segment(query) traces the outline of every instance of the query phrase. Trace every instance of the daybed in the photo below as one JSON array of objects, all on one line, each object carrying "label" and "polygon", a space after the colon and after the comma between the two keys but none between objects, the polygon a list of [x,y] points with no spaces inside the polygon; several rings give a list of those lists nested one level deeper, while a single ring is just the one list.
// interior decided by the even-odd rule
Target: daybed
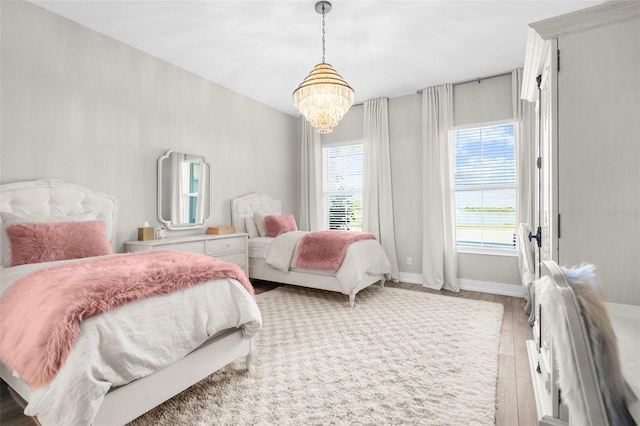
[{"label": "daybed", "polygon": [[292,263],[278,268],[269,263],[270,250],[273,246],[275,239],[264,236],[260,236],[247,228],[247,224],[251,224],[256,216],[281,215],[281,201],[267,194],[257,193],[250,193],[231,200],[231,211],[232,223],[236,228],[236,232],[249,232],[249,278],[295,285],[343,293],[349,295],[349,303],[351,307],[355,306],[355,297],[358,292],[372,284],[377,283],[383,286],[386,277],[390,272],[390,264],[380,244],[375,240],[364,240],[352,243],[348,248],[342,266],[336,271],[295,268],[296,253],[290,257]]},{"label": "daybed", "polygon": [[544,325],[541,330],[539,348],[532,340],[527,344],[540,425],[583,425],[588,426],[623,425],[636,425],[640,419],[640,405],[637,398],[640,393],[640,373],[638,357],[640,348],[640,336],[637,331],[640,326],[640,309],[636,306],[605,303],[599,288],[595,269],[591,264],[572,268],[562,268],[552,261],[546,261],[542,265],[543,277],[533,283],[536,287],[536,322],[542,321]]},{"label": "daybed", "polygon": [[[253,335],[261,328],[260,312],[249,289],[238,281],[248,281],[243,274],[238,279],[226,278],[212,280],[170,293],[157,295],[129,303],[107,312],[83,320],[80,325],[78,337],[53,379],[33,390],[4,363],[0,363],[0,376],[28,404],[24,414],[37,416],[42,424],[72,424],[121,425],[137,417],[238,358],[247,356],[247,367],[251,367],[254,351]],[[0,185],[0,212],[13,213],[0,230],[4,240],[2,250],[7,249],[6,230],[17,217],[28,222],[48,222],[90,220],[103,222],[112,247],[116,248],[115,227],[117,208],[115,197],[80,186],[68,184],[58,180],[43,180]],[[19,294],[10,287],[30,272],[56,265],[87,264],[93,260],[103,261],[119,256],[130,256],[136,254],[115,254],[84,259],[76,259],[1,267],[3,300],[20,300],[6,296]],[[22,325],[6,322],[9,314],[2,311],[0,318],[3,326]],[[223,263],[202,256],[202,261]],[[171,256],[176,253],[166,251],[164,255]]]}]

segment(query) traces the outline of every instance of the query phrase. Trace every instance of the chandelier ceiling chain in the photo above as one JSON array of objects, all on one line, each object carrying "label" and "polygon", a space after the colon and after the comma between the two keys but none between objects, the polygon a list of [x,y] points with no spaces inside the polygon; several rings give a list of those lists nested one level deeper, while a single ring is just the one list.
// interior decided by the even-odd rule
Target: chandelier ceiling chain
[{"label": "chandelier ceiling chain", "polygon": [[322,63],[325,63],[325,57],[326,53],[325,44],[325,4],[322,4]]},{"label": "chandelier ceiling chain", "polygon": [[331,3],[323,0],[316,3],[315,8],[316,12],[322,14],[322,62],[315,67],[293,93],[294,102],[297,108],[318,132],[322,134],[331,132],[354,102],[354,90],[342,78],[331,65],[325,62],[326,53],[325,42],[325,14],[331,11]]}]

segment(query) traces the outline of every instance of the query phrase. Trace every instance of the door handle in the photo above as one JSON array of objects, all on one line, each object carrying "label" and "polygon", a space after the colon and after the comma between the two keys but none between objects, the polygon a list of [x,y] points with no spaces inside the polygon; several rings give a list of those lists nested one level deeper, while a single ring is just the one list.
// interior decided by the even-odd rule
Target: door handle
[{"label": "door handle", "polygon": [[535,239],[539,248],[541,247],[541,238],[542,240],[541,228],[539,225],[537,228],[537,231],[535,235],[530,232],[528,236],[529,241],[531,241],[534,239]]}]

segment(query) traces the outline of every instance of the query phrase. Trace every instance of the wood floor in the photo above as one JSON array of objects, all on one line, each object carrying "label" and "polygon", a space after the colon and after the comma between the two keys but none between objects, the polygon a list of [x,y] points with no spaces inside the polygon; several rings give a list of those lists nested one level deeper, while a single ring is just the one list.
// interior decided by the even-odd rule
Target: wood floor
[{"label": "wood floor", "polygon": [[[504,307],[504,313],[499,354],[499,360],[496,402],[496,426],[530,426],[537,425],[536,411],[531,378],[529,371],[525,341],[532,339],[532,332],[527,323],[527,316],[523,311],[525,300],[518,298],[467,291],[461,291],[457,293],[430,290],[414,284],[397,283],[387,282],[386,287],[396,287],[448,296],[502,303]],[[0,426],[20,426],[27,425],[32,426],[37,423],[30,418],[23,415],[22,410],[9,394],[6,384],[1,380],[0,389]],[[278,286],[275,283],[255,282],[256,293],[266,292]]]}]

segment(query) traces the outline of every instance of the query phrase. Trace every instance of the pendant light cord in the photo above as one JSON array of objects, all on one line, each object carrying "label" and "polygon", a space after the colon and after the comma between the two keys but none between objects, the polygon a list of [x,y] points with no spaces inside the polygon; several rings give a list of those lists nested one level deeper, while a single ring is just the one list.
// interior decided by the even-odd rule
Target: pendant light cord
[{"label": "pendant light cord", "polygon": [[322,63],[325,63],[325,52],[326,54],[325,47],[325,6],[326,5],[322,4]]}]

